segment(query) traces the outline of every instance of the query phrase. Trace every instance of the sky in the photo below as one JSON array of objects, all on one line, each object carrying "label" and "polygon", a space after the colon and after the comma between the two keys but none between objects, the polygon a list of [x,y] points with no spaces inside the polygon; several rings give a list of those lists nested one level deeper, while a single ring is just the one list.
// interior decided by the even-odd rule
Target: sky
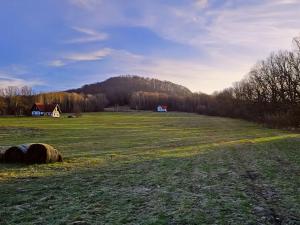
[{"label": "sky", "polygon": [[300,0],[150,0],[10,0],[0,0],[0,87],[29,85],[36,91],[53,91],[64,90],[79,87],[85,84],[103,81],[111,76],[126,75],[137,75],[171,81],[183,85],[196,92],[210,93],[221,90],[232,85],[232,83],[243,78],[257,61],[266,58],[271,52],[283,49],[292,49],[292,38],[300,35]]}]

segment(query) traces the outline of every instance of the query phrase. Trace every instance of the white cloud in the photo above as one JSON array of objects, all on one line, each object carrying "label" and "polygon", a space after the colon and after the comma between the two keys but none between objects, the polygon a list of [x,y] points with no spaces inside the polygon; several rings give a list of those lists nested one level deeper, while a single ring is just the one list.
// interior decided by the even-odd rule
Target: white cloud
[{"label": "white cloud", "polygon": [[274,3],[277,4],[295,4],[300,2],[297,0],[275,0]]},{"label": "white cloud", "polygon": [[210,15],[215,17],[214,21],[208,26],[206,26],[207,33],[206,37],[199,40],[200,45],[202,44],[208,43],[225,48],[226,46],[239,48],[243,48],[248,50],[253,49],[268,52],[272,49],[285,48],[289,48],[293,36],[299,34],[299,27],[300,23],[297,19],[300,7],[300,3],[297,7],[285,6],[287,7],[277,6],[273,3],[276,1],[268,2],[270,1],[254,6],[246,6],[234,9],[230,8],[219,11],[212,11]]},{"label": "white cloud", "polygon": [[196,6],[200,8],[204,8],[208,6],[208,0],[195,0],[195,2]]},{"label": "white cloud", "polygon": [[35,80],[28,81],[20,78],[15,77],[12,75],[5,73],[0,72],[0,88],[5,88],[11,86],[19,87],[28,86],[32,87],[34,86],[44,84],[41,81]]},{"label": "white cloud", "polygon": [[112,59],[118,61],[120,61],[126,63],[132,63],[139,62],[146,59],[146,57],[141,55],[135,54],[125,50],[109,49],[111,50],[111,54],[110,54]]},{"label": "white cloud", "polygon": [[100,60],[107,56],[111,53],[111,49],[107,48],[105,48],[97,51],[82,53],[72,53],[65,56],[64,59],[71,61],[91,61]]},{"label": "white cloud", "polygon": [[113,50],[109,48],[104,48],[99,50],[90,52],[80,52],[66,53],[60,58],[52,60],[45,64],[51,67],[60,67],[65,66],[72,63],[79,62],[90,61],[94,61],[101,60],[108,56],[112,54]]},{"label": "white cloud", "polygon": [[[84,0],[91,6],[93,6],[93,12],[86,14],[91,18],[85,18],[88,23],[99,24],[99,26],[125,24],[129,26],[143,26],[152,30],[164,38],[184,44],[188,44],[200,48],[209,43],[219,45],[234,44],[237,46],[252,48],[266,40],[268,40],[263,44],[268,51],[272,47],[282,46],[286,47],[293,35],[298,34],[300,22],[298,18],[300,7],[300,2],[295,0],[264,0],[254,5],[235,0],[227,0],[223,7],[216,9],[207,8],[203,11],[191,4],[179,5],[181,6],[163,4],[159,2],[155,1],[139,3],[138,1],[133,1],[124,6],[118,1],[114,1],[106,2],[105,7],[101,4],[92,0]],[[126,7],[133,8],[137,11],[140,12],[138,18],[131,18],[126,15]],[[195,0],[195,3],[203,7],[208,5],[208,0]],[[279,5],[277,4],[285,4],[285,6]]]},{"label": "white cloud", "polygon": [[0,70],[0,88],[4,88],[9,86],[13,86],[18,87],[28,86],[32,87],[37,85],[41,85],[44,83],[40,80],[34,79],[31,78],[33,77],[29,70],[27,66],[16,64],[10,64],[5,67],[1,67]]},{"label": "white cloud", "polygon": [[65,61],[64,63],[63,60],[57,59],[58,60],[53,60],[47,63],[48,66],[55,67],[60,67],[65,65]]},{"label": "white cloud", "polygon": [[69,0],[70,3],[78,7],[86,9],[91,9],[93,4],[94,4],[101,1],[102,0]]},{"label": "white cloud", "polygon": [[73,31],[74,30],[84,35],[84,36],[71,39],[66,41],[65,43],[73,44],[76,43],[84,43],[102,41],[107,40],[109,36],[107,33],[102,32],[98,32],[94,30],[86,28],[78,27],[73,27]]}]

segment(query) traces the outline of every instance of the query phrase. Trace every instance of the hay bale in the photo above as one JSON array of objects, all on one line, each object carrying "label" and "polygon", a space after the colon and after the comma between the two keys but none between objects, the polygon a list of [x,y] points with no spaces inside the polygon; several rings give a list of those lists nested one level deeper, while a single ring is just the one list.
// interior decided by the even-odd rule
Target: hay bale
[{"label": "hay bale", "polygon": [[8,163],[24,163],[24,158],[27,151],[30,146],[30,144],[21,144],[23,145],[13,146],[6,150],[3,156],[3,162]]},{"label": "hay bale", "polygon": [[25,156],[25,162],[29,164],[33,164],[37,163],[41,164],[42,163],[61,162],[63,161],[61,154],[55,148],[50,145],[46,144],[32,144],[29,148]]}]

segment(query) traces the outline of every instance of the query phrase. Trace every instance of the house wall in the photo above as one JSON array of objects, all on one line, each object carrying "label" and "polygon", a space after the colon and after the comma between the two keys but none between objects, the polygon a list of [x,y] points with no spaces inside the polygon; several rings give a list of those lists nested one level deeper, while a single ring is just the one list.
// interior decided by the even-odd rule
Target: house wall
[{"label": "house wall", "polygon": [[41,116],[41,112],[39,111],[32,111],[32,116]]},{"label": "house wall", "polygon": [[163,107],[159,106],[157,108],[157,112],[167,112],[167,110],[162,108]]},{"label": "house wall", "polygon": [[57,108],[56,106],[55,108],[51,115],[53,117],[60,117],[60,113],[58,109]]}]

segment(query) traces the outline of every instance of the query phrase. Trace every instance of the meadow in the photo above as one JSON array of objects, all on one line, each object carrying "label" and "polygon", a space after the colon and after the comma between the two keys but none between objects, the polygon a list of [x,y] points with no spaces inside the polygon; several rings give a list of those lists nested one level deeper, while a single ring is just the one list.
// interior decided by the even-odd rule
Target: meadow
[{"label": "meadow", "polygon": [[41,165],[0,164],[0,224],[163,224],[250,224],[300,224],[300,134],[282,130],[271,129],[246,121],[184,113],[167,113],[141,112],[119,113],[104,112],[102,113],[88,113],[79,118],[60,118],[0,117],[0,150],[4,150],[12,145],[37,142],[48,143],[60,150],[64,157],[64,162]]}]

